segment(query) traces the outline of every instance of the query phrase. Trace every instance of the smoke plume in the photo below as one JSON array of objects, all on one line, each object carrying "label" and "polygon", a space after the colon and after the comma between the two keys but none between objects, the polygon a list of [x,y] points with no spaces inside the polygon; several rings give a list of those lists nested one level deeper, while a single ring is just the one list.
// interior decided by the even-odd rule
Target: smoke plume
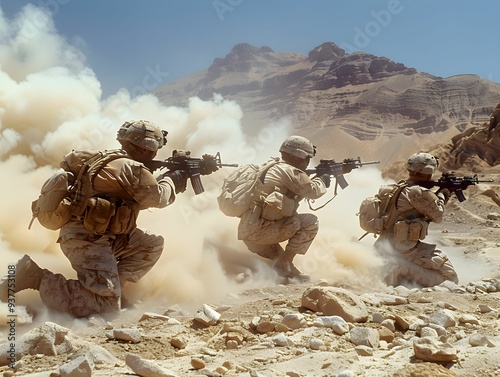
[{"label": "smoke plume", "polygon": [[[30,202],[37,198],[43,182],[56,170],[62,157],[72,149],[88,148],[98,150],[117,148],[116,133],[123,121],[146,119],[154,122],[168,131],[168,144],[160,150],[157,158],[168,158],[172,150],[191,150],[193,157],[220,152],[225,163],[262,163],[272,156],[277,156],[279,147],[285,137],[296,132],[286,120],[265,124],[246,133],[242,123],[242,111],[238,104],[216,95],[209,102],[194,97],[183,107],[166,106],[151,94],[132,97],[125,88],[106,98],[102,98],[99,80],[87,65],[84,54],[58,34],[48,12],[29,4],[13,19],[9,20],[0,14],[0,31],[4,37],[0,42],[0,173],[4,177],[1,192],[0,244],[4,250],[0,265],[1,276],[26,252],[41,266],[74,279],[75,274],[56,243],[58,233],[42,228],[36,221],[31,230],[26,229],[31,218]],[[203,303],[222,301],[228,294],[251,288],[275,284],[279,281],[268,262],[250,253],[236,237],[237,219],[225,217],[218,209],[216,199],[223,179],[233,168],[225,168],[212,175],[202,177],[205,193],[195,196],[190,188],[179,196],[174,204],[162,210],[152,209],[141,213],[138,224],[140,228],[163,235],[166,242],[163,254],[156,266],[138,283],[127,286],[124,292],[132,298],[164,307],[178,303],[195,308]],[[308,254],[296,258],[298,266],[313,277],[339,283],[370,284],[377,280],[372,272],[379,263],[369,242],[361,243],[356,240],[362,234],[355,214],[362,199],[374,193],[383,182],[376,168],[362,168],[347,177],[350,184],[333,202],[318,212],[320,231]],[[20,304],[33,300],[33,293],[23,292],[19,295]],[[299,211],[311,211],[304,202]],[[335,156],[335,151],[330,151],[337,160],[347,156]],[[326,196],[334,194],[332,188]]]}]

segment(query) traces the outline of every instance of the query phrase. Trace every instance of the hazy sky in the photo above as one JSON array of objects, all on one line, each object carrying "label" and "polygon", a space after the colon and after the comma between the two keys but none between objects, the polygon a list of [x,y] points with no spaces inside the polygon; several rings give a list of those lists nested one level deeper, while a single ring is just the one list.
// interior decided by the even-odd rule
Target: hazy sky
[{"label": "hazy sky", "polygon": [[[0,0],[2,10],[8,19],[12,19],[26,3],[47,9],[54,21],[57,31],[71,44],[77,46],[84,53],[89,67],[93,69],[101,83],[104,98],[123,87],[138,93],[141,87],[155,87],[202,69],[208,68],[215,58],[225,56],[235,44],[246,42],[258,47],[268,46],[277,51],[287,51],[305,54],[323,42],[334,42],[349,52],[357,50],[388,58],[421,71],[444,77],[460,74],[475,74],[500,83],[500,43],[497,38],[500,34],[497,18],[500,13],[500,1],[494,0],[288,0],[38,0],[29,2],[22,0]],[[32,20],[35,28],[38,20]]]}]

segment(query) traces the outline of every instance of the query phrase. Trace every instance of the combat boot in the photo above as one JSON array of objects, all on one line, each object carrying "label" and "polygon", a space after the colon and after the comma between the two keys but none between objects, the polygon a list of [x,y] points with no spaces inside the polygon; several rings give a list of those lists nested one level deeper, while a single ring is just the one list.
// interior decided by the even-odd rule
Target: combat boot
[{"label": "combat boot", "polygon": [[0,300],[6,303],[10,294],[17,293],[26,289],[32,289],[39,290],[43,273],[43,269],[40,268],[28,255],[24,255],[15,265],[15,270],[10,274],[3,278],[0,283]]},{"label": "combat boot", "polygon": [[295,256],[295,254],[290,252],[285,251],[280,254],[273,264],[273,268],[274,268],[278,275],[291,279],[297,280],[300,282],[307,282],[311,280],[310,276],[304,273],[297,269],[293,263],[293,259]]}]

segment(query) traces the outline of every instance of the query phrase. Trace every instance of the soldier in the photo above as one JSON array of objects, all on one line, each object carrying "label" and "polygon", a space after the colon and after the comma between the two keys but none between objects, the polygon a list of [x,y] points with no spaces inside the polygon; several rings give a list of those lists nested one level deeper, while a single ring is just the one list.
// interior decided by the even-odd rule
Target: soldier
[{"label": "soldier", "polygon": [[396,221],[381,232],[380,236],[375,243],[377,250],[386,258],[390,266],[387,278],[387,283],[394,286],[404,283],[414,283],[427,287],[437,285],[446,280],[458,283],[457,275],[452,264],[444,252],[437,249],[435,245],[421,242],[427,234],[429,222],[441,223],[443,217],[445,205],[450,197],[450,192],[446,189],[442,189],[437,193],[418,185],[418,181],[427,181],[431,179],[434,172],[438,166],[438,161],[433,155],[426,153],[416,153],[409,157],[406,165],[409,175],[408,180],[401,182],[406,184],[396,200],[396,205],[389,208],[388,217],[394,218],[391,211],[397,211]]},{"label": "soldier", "polygon": [[[315,199],[323,196],[330,184],[330,176],[326,174],[312,179],[304,172],[315,153],[315,148],[309,140],[300,136],[290,136],[285,139],[280,148],[281,159],[275,159],[264,164],[268,167],[261,178],[262,186],[262,194],[257,202],[247,211],[242,215],[238,228],[238,238],[244,242],[250,251],[273,261],[273,265],[278,274],[284,277],[293,278],[303,281],[309,281],[309,276],[298,270],[293,263],[293,259],[298,254],[302,255],[306,253],[318,231],[318,218],[312,214],[301,214],[297,213],[299,202],[304,198]],[[279,243],[288,241],[284,249]]]},{"label": "soldier", "polygon": [[[185,190],[187,177],[186,173],[177,171],[164,173],[156,179],[143,163],[151,160],[156,156],[157,152],[166,142],[166,131],[162,131],[153,123],[143,120],[124,123],[118,132],[117,139],[122,146],[121,157],[108,162],[96,175],[92,183],[92,197],[101,199],[99,203],[112,203],[116,204],[118,219],[110,218],[102,220],[122,224],[118,227],[97,230],[86,214],[98,212],[100,217],[108,216],[103,208],[88,208],[83,216],[73,216],[67,224],[60,228],[58,242],[63,252],[77,273],[78,280],[70,280],[61,275],[41,268],[27,255],[18,261],[15,271],[15,292],[30,289],[38,290],[42,300],[48,307],[71,314],[76,317],[85,317],[95,313],[114,312],[121,310],[123,286],[127,282],[138,282],[157,262],[163,250],[164,240],[161,235],[152,234],[136,227],[136,220],[140,210],[153,207],[163,208],[175,201],[175,194]],[[83,152],[74,151],[66,155],[60,166],[66,170],[74,171]],[[0,298],[5,302],[7,297],[7,280],[0,282]]]}]

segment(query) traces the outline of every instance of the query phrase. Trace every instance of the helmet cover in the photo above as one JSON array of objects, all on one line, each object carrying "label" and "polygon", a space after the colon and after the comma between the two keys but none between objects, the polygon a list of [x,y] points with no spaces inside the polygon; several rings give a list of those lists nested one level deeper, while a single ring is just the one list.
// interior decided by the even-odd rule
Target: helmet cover
[{"label": "helmet cover", "polygon": [[281,152],[287,153],[305,160],[308,157],[312,158],[316,154],[316,149],[314,145],[306,138],[301,136],[293,135],[286,138],[283,142],[279,150]]}]

